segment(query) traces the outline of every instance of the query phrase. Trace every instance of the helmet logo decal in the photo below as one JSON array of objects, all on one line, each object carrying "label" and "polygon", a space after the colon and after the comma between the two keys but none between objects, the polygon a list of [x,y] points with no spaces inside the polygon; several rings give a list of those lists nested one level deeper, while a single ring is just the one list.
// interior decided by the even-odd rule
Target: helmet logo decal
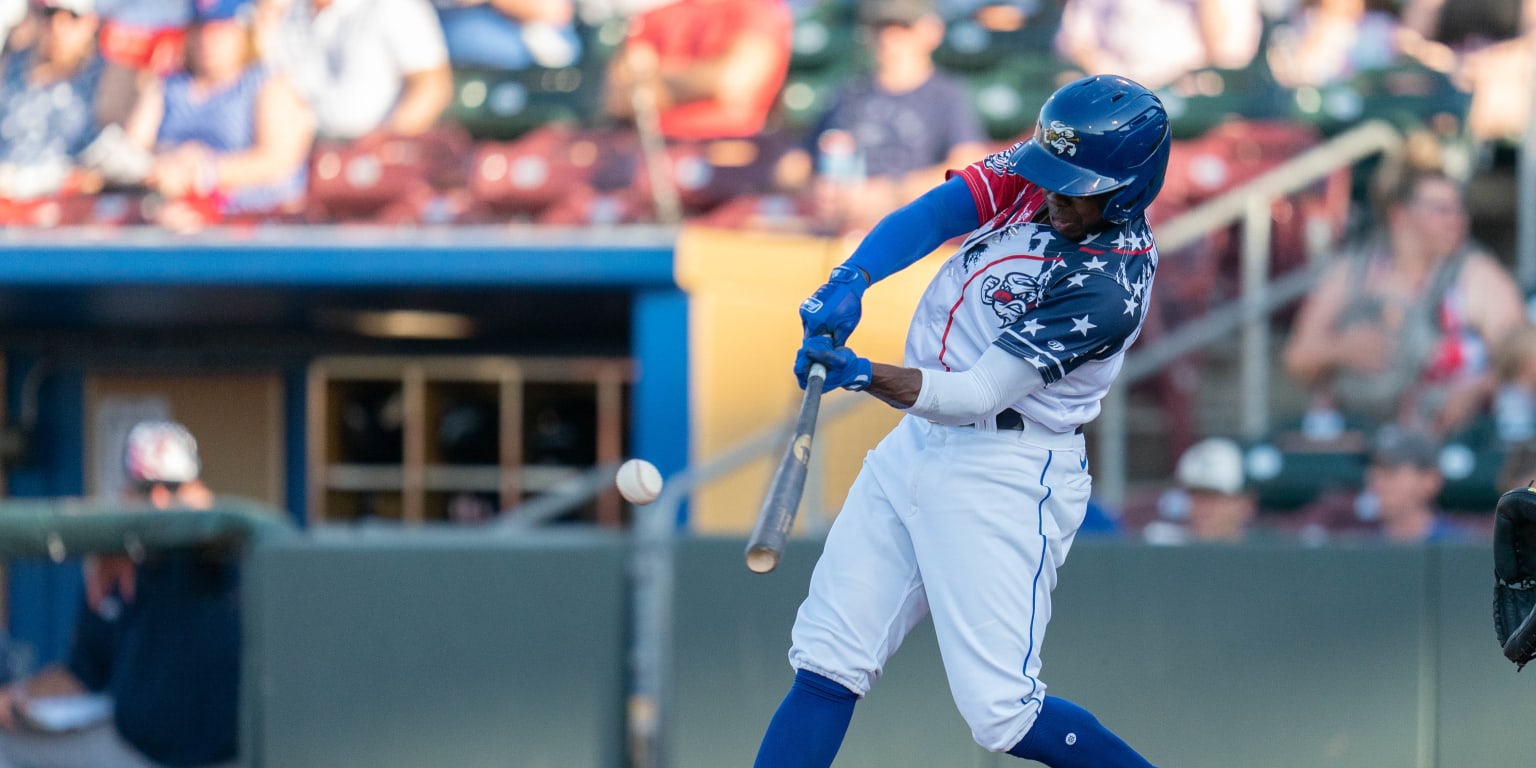
[{"label": "helmet logo decal", "polygon": [[1058,155],[1075,156],[1079,139],[1074,128],[1058,120],[1052,120],[1045,130],[1045,143]]}]

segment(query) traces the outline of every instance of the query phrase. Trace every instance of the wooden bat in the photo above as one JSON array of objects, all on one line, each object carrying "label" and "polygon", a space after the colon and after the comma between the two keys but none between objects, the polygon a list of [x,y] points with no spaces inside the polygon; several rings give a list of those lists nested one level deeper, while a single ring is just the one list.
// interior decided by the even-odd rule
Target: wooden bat
[{"label": "wooden bat", "polygon": [[814,362],[807,375],[807,384],[790,441],[773,476],[745,551],[746,566],[754,573],[768,573],[775,569],[780,560],[787,537],[793,526],[802,498],[826,374],[826,366]]}]

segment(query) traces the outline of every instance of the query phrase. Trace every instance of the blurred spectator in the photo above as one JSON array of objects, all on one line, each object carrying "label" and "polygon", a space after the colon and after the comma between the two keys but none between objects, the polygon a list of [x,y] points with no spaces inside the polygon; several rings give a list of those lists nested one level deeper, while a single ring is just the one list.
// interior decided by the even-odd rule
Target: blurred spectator
[{"label": "blurred spectator", "polygon": [[25,200],[58,193],[69,181],[78,154],[96,135],[92,106],[98,93],[102,66],[95,47],[98,20],[92,0],[43,0],[36,7],[39,37],[31,47],[7,53],[0,60],[0,198]]},{"label": "blurred spectator", "polygon": [[1462,0],[1452,3],[1441,0],[1405,0],[1402,15],[1406,27],[1421,36],[1422,59],[1440,50],[1447,70],[1453,68],[1460,85],[1473,95],[1467,127],[1478,140],[1514,140],[1520,138],[1531,110],[1533,58],[1536,53],[1536,0]]},{"label": "blurred spectator", "polygon": [[1498,387],[1494,402],[1494,414],[1499,438],[1506,443],[1519,443],[1536,441],[1536,328],[1524,322],[1510,333],[1495,351],[1494,361]]},{"label": "blurred spectator", "polygon": [[[81,606],[67,661],[0,689],[0,768],[153,768],[157,766],[234,766],[236,762],[240,637],[237,566],[223,555],[203,550],[146,552],[137,564],[124,554],[86,561],[86,603]],[[213,495],[201,481],[196,441],[182,425],[171,422],[141,422],[130,429],[124,455],[128,487],[122,491],[123,501],[175,514],[192,514],[213,504]],[[42,715],[51,703],[55,712],[66,703],[92,718],[52,724]]]},{"label": "blurred spectator", "polygon": [[606,80],[605,107],[615,118],[635,118],[635,100],[655,102],[661,136],[678,140],[753,137],[762,130],[787,73],[791,50],[791,14],[782,0],[678,0],[643,12],[632,19],[627,39],[613,54]]},{"label": "blurred spectator", "polygon": [[1289,88],[1324,85],[1345,80],[1358,72],[1388,67],[1398,59],[1401,27],[1395,14],[1396,5],[1385,0],[1304,0],[1293,12],[1292,17],[1276,26],[1266,49],[1269,65],[1277,81]]},{"label": "blurred spectator", "polygon": [[450,62],[455,67],[478,67],[503,70],[519,70],[534,66],[557,68],[572,65],[581,54],[581,42],[574,25],[574,3],[570,0],[434,0],[444,34]]},{"label": "blurred spectator", "polygon": [[27,0],[0,0],[0,46],[7,50],[11,48],[9,41],[12,32],[28,18],[28,7]]},{"label": "blurred spectator", "polygon": [[1445,436],[1485,412],[1496,383],[1489,356],[1507,334],[1523,321],[1524,303],[1514,278],[1497,260],[1468,241],[1468,218],[1459,184],[1438,170],[1410,169],[1386,174],[1380,208],[1383,219],[1381,230],[1369,243],[1342,257],[1326,272],[1302,306],[1283,354],[1287,372],[1314,392],[1314,410],[1324,413],[1334,409],[1346,419],[1362,419],[1369,423],[1400,422]]},{"label": "blurred spectator", "polygon": [[1201,542],[1235,543],[1250,539],[1255,531],[1253,525],[1257,515],[1257,497],[1247,483],[1242,450],[1234,440],[1222,437],[1208,437],[1190,446],[1178,459],[1175,474],[1177,485],[1162,492],[1156,499],[1156,514],[1142,528],[1142,537],[1150,544],[1179,544]]},{"label": "blurred spectator", "polygon": [[1304,523],[1303,539],[1316,544],[1334,538],[1375,538],[1398,543],[1431,542],[1466,539],[1471,529],[1453,523],[1438,507],[1436,501],[1445,481],[1439,465],[1440,443],[1426,432],[1389,424],[1377,431],[1370,454],[1370,461],[1361,491],[1330,494],[1302,508],[1297,514]]},{"label": "blurred spectator", "polygon": [[437,14],[427,0],[262,0],[263,39],[268,64],[295,84],[315,114],[318,132],[321,138],[375,141],[389,135],[418,136],[434,126],[450,102],[453,86],[447,51]]},{"label": "blurred spectator", "polygon": [[186,29],[190,23],[193,3],[189,0],[96,0],[102,20],[99,36],[101,53],[106,62],[102,88],[96,106],[97,121],[102,125],[119,124],[125,121],[140,97],[140,87],[154,78],[168,76],[181,68],[184,61]]},{"label": "blurred spectator", "polygon": [[[962,167],[987,153],[986,134],[964,85],[935,69],[932,54],[944,39],[945,25],[929,0],[860,0],[858,11],[860,27],[872,55],[873,71],[844,84],[808,136],[815,173],[813,211],[829,231],[865,230],[886,214],[941,182],[947,169]],[[797,162],[793,155],[782,162]]]},{"label": "blurred spectator", "polygon": [[313,119],[294,87],[262,66],[254,46],[253,0],[198,0],[188,38],[186,69],[145,87],[125,129],[131,142],[154,152],[145,183],[168,202],[159,215],[160,223],[179,229],[195,226],[208,218],[297,211],[303,200],[309,151],[313,137]]},{"label": "blurred spectator", "polygon": [[1088,74],[1114,74],[1124,76],[1153,89],[1169,85],[1185,74],[1204,68],[1240,69],[1250,63],[1258,51],[1263,20],[1255,0],[1066,0],[1054,45],[1060,55]]}]

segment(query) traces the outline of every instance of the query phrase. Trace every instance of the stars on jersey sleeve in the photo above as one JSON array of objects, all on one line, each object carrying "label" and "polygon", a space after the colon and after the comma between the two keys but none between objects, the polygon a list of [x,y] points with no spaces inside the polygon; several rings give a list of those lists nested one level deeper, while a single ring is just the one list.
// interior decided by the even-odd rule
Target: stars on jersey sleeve
[{"label": "stars on jersey sleeve", "polygon": [[995,343],[1036,367],[1047,383],[1057,381],[1088,361],[1106,359],[1118,353],[1141,323],[1145,306],[1134,287],[1101,268],[1105,262],[1101,261],[1095,272],[1079,271],[1059,280],[1025,316],[1004,327]]},{"label": "stars on jersey sleeve", "polygon": [[1100,259],[1095,254],[1091,259],[1083,264],[1084,268],[1102,271],[1109,263]]}]

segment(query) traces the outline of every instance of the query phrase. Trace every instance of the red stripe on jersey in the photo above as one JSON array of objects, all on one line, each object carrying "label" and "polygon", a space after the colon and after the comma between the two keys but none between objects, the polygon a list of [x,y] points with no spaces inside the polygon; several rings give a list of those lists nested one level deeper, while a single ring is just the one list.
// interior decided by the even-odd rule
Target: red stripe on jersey
[{"label": "red stripe on jersey", "polygon": [[960,296],[950,309],[945,327],[941,337],[941,347],[938,357],[940,363],[947,372],[952,370],[944,360],[947,349],[947,338],[953,326],[955,315],[963,303],[966,291],[971,283],[975,279],[993,266],[1007,261],[1021,259],[1030,260],[1059,262],[1064,260],[1060,257],[1052,257],[1023,254],[1015,254],[995,260],[976,270],[965,282],[962,286]]}]

